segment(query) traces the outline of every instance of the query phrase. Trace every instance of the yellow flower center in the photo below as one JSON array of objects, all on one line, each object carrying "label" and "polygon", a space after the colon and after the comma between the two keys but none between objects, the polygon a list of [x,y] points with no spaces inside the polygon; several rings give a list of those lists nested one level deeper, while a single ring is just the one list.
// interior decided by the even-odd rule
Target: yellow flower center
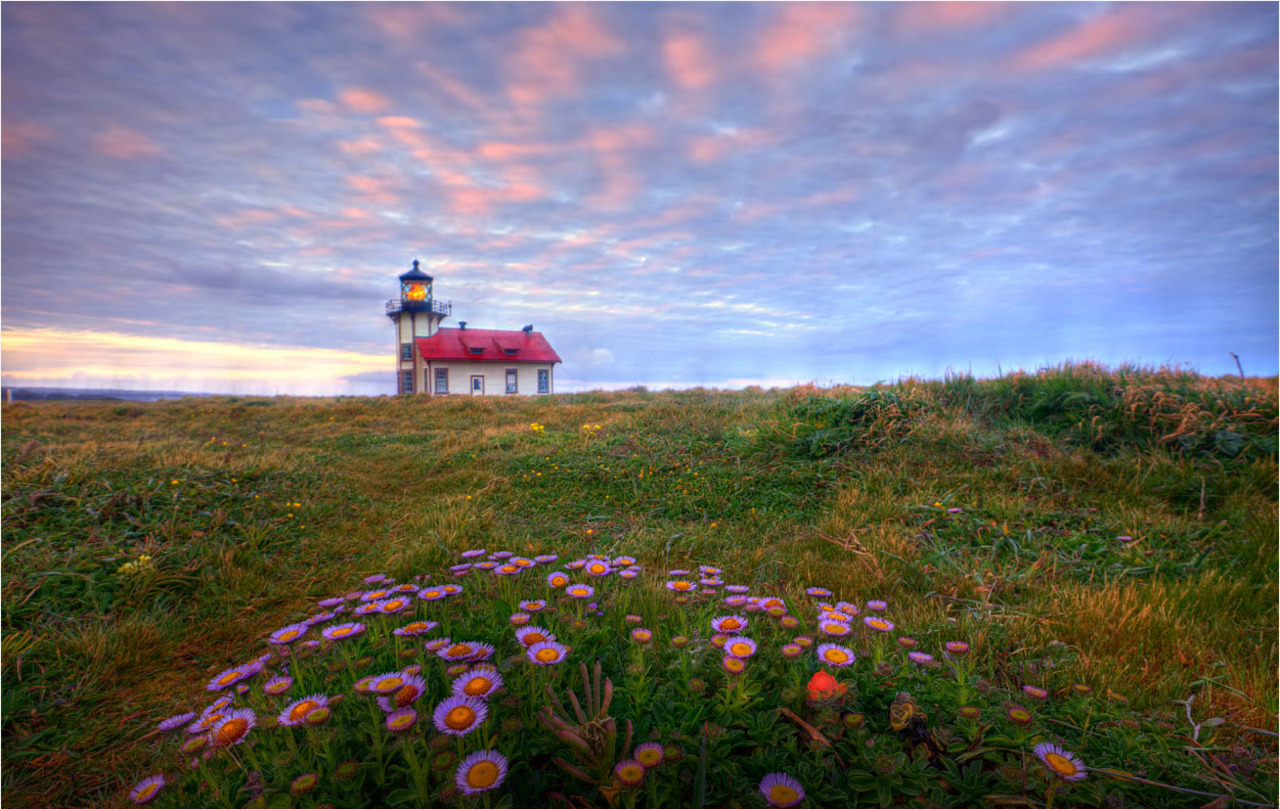
[{"label": "yellow flower center", "polygon": [[331,632],[331,637],[336,638],[341,638],[350,634],[354,629],[350,627],[340,627]]},{"label": "yellow flower center", "polygon": [[585,595],[587,591],[581,587],[576,587],[568,589],[571,595]]},{"label": "yellow flower center", "polygon": [[234,682],[242,673],[238,670],[234,670],[225,674],[217,681],[220,686],[225,686]]},{"label": "yellow flower center", "polygon": [[536,660],[540,662],[547,663],[556,662],[559,658],[559,653],[554,648],[546,648],[535,653]]},{"label": "yellow flower center", "polygon": [[676,581],[673,586],[675,590],[682,591],[686,591],[692,588],[692,584],[686,581]]},{"label": "yellow flower center", "polygon": [[729,631],[736,630],[741,628],[741,622],[734,618],[727,618],[720,622],[720,629],[723,631]]},{"label": "yellow flower center", "polygon": [[886,629],[887,625],[886,623],[877,619],[873,619],[872,621],[868,622],[870,626],[876,629]]},{"label": "yellow flower center", "polygon": [[594,564],[589,567],[590,572],[598,575],[603,573],[606,569],[605,565],[598,564]]},{"label": "yellow flower center", "polygon": [[485,677],[478,676],[473,678],[466,683],[463,689],[464,693],[471,697],[480,696],[486,694],[492,686],[492,681]]},{"label": "yellow flower center", "polygon": [[366,596],[366,600],[371,601],[378,599],[388,594],[387,591],[377,591]]},{"label": "yellow flower center", "polygon": [[826,651],[825,656],[826,660],[837,663],[843,663],[848,661],[848,655],[840,649],[830,649]]},{"label": "yellow flower center", "polygon": [[620,780],[627,784],[637,784],[642,781],[644,774],[644,766],[628,765],[619,769],[618,774]]},{"label": "yellow flower center", "polygon": [[278,640],[282,642],[287,642],[296,638],[301,633],[297,630],[288,630],[278,635]]},{"label": "yellow flower center", "polygon": [[752,652],[752,648],[748,644],[739,642],[734,644],[730,647],[730,651],[734,654],[740,656],[749,656]]},{"label": "yellow flower center", "polygon": [[144,787],[139,791],[134,799],[138,803],[143,803],[150,799],[160,788],[159,783],[151,783]]},{"label": "yellow flower center", "polygon": [[413,622],[405,627],[406,632],[416,633],[426,631],[428,625],[424,622]]},{"label": "yellow flower center", "polygon": [[483,789],[491,787],[497,780],[499,773],[498,765],[489,761],[481,761],[470,768],[466,774],[466,780],[469,786],[474,789]]},{"label": "yellow flower center", "polygon": [[743,671],[745,667],[745,665],[743,661],[737,658],[727,658],[724,663],[725,669],[735,673]]},{"label": "yellow flower center", "polygon": [[446,715],[445,720],[445,724],[450,728],[454,730],[463,730],[469,728],[474,724],[476,717],[476,713],[471,707],[464,705],[460,705],[450,710]]},{"label": "yellow flower center", "polygon": [[394,599],[386,602],[384,605],[383,609],[387,611],[392,611],[400,609],[406,604],[402,599]]},{"label": "yellow flower center", "polygon": [[248,721],[240,717],[236,717],[228,721],[219,728],[216,734],[215,742],[221,746],[229,745],[235,742],[247,733],[248,727]]},{"label": "yellow flower center", "polygon": [[1029,712],[1023,709],[1014,709],[1009,712],[1009,717],[1018,722],[1026,721],[1030,721],[1031,715]]},{"label": "yellow flower center", "polygon": [[770,801],[775,804],[782,805],[788,805],[796,801],[799,797],[797,792],[789,786],[782,784],[775,784],[770,789],[769,793]]},{"label": "yellow flower center", "polygon": [[320,707],[309,712],[306,716],[304,721],[310,725],[319,725],[326,721],[330,714],[330,709],[326,707]]},{"label": "yellow flower center", "polygon": [[449,648],[447,654],[452,657],[460,657],[467,656],[473,653],[473,648],[468,644],[455,644]]},{"label": "yellow flower center", "polygon": [[1079,771],[1076,765],[1069,759],[1057,753],[1050,752],[1046,754],[1046,761],[1052,770],[1059,775],[1067,777],[1076,775]]},{"label": "yellow flower center", "polygon": [[391,727],[392,730],[397,731],[405,729],[412,725],[415,718],[407,715],[399,717],[392,722]]},{"label": "yellow flower center", "polygon": [[556,587],[560,587],[565,585],[567,581],[566,577],[560,576],[556,576],[551,579],[551,584]]},{"label": "yellow flower center", "polygon": [[381,679],[374,688],[380,693],[388,693],[400,687],[404,682],[402,678],[394,676]]},{"label": "yellow flower center", "polygon": [[524,635],[522,639],[525,646],[531,646],[547,640],[547,638],[540,633],[536,632],[531,632]]},{"label": "yellow flower center", "polygon": [[441,595],[440,591],[436,590],[431,590],[426,592],[426,598],[433,598],[431,599],[437,598]]},{"label": "yellow flower center", "polygon": [[306,715],[319,706],[317,701],[308,699],[300,703],[290,710],[289,718],[296,721],[303,719]]},{"label": "yellow flower center", "polygon": [[651,748],[640,751],[637,755],[637,760],[646,767],[653,767],[660,763],[662,756],[661,750]]}]

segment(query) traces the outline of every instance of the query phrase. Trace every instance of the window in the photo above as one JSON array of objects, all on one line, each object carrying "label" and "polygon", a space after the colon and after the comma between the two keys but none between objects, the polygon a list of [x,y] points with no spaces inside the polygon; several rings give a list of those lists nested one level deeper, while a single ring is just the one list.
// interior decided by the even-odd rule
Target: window
[{"label": "window", "polygon": [[440,368],[435,370],[435,394],[448,394],[448,369]]},{"label": "window", "polygon": [[518,349],[512,348],[505,348],[503,353],[507,356],[514,356],[518,353]]},{"label": "window", "polygon": [[507,369],[505,373],[506,385],[506,393],[510,394],[514,394],[518,392],[517,387],[517,373],[516,369]]},{"label": "window", "polygon": [[482,354],[484,350],[483,347],[469,347],[469,352],[473,355],[478,355]]},{"label": "window", "polygon": [[537,372],[537,392],[540,394],[545,394],[549,393],[549,369],[539,369]]},{"label": "window", "polygon": [[401,386],[401,393],[413,393],[413,371],[402,371]]},{"label": "window", "polygon": [[409,362],[413,360],[413,347],[411,343],[403,343],[401,346],[401,353],[400,358],[402,362]]}]

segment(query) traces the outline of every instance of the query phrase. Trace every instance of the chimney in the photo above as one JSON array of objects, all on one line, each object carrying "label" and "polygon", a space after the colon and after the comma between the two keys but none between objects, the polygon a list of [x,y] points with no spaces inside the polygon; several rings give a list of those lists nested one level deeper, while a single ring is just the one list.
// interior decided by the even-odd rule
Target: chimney
[{"label": "chimney", "polygon": [[461,330],[465,331],[466,327],[466,321],[459,321],[459,325],[460,329]]},{"label": "chimney", "polygon": [[530,336],[534,325],[530,324],[523,327],[522,330],[526,335],[526,337]]}]

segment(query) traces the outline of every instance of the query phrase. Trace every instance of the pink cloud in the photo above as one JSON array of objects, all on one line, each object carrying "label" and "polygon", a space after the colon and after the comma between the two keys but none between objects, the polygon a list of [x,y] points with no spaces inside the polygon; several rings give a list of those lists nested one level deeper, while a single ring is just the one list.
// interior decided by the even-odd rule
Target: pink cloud
[{"label": "pink cloud", "polygon": [[543,25],[523,30],[519,35],[518,42],[506,65],[506,73],[510,77],[505,92],[513,102],[522,106],[540,104],[553,98],[576,95],[579,90],[584,62],[617,55],[624,50],[623,43],[596,18],[594,7],[582,3],[556,6],[552,17]]},{"label": "pink cloud", "polygon": [[448,75],[439,69],[424,61],[416,64],[416,69],[451,97],[465,106],[475,110],[483,110],[486,106],[486,98],[463,82]]},{"label": "pink cloud", "polygon": [[1017,10],[1013,4],[997,2],[913,2],[895,6],[894,26],[899,32],[907,34],[927,33],[939,30],[969,29],[992,21]]},{"label": "pink cloud", "polygon": [[266,209],[247,209],[236,213],[214,218],[215,223],[230,229],[237,229],[252,225],[264,224],[278,219],[280,215],[278,212]]},{"label": "pink cloud", "polygon": [[809,61],[825,55],[840,44],[850,28],[860,22],[862,13],[856,6],[844,3],[801,3],[777,5],[776,22],[760,32],[755,46],[754,59],[759,69],[767,75],[796,68]]},{"label": "pink cloud", "polygon": [[422,126],[420,122],[412,117],[402,116],[387,116],[377,119],[378,123],[383,126],[396,131],[411,129],[418,129]]},{"label": "pink cloud", "polygon": [[332,102],[322,99],[302,99],[296,102],[296,106],[302,111],[315,114],[330,115],[337,112],[337,107]]},{"label": "pink cloud", "polygon": [[363,200],[373,204],[394,205],[401,201],[401,196],[395,189],[398,184],[397,181],[387,178],[380,178],[358,175],[353,175],[346,178],[347,183],[355,189]]},{"label": "pink cloud", "polygon": [[93,137],[93,147],[99,154],[118,159],[135,159],[158,156],[164,152],[163,147],[142,133],[130,128],[113,124]]},{"label": "pink cloud", "polygon": [[716,77],[713,58],[708,49],[706,42],[698,35],[683,32],[669,35],[663,44],[664,63],[669,77],[679,87],[686,90],[700,90],[712,84]]},{"label": "pink cloud", "polygon": [[392,105],[390,99],[384,95],[375,91],[363,88],[349,88],[340,92],[339,101],[344,105],[355,112],[367,114],[374,114],[384,111]]},{"label": "pink cloud", "polygon": [[645,148],[656,142],[656,133],[651,127],[636,124],[622,126],[594,128],[585,138],[586,145],[594,151],[603,179],[601,190],[590,199],[591,203],[609,209],[617,209],[626,205],[641,188],[641,173],[632,166],[632,155],[637,150]]},{"label": "pink cloud", "polygon": [[424,37],[436,28],[453,26],[463,21],[462,15],[457,8],[444,3],[368,3],[363,5],[368,20],[384,35],[398,45],[407,46],[419,45]]},{"label": "pink cloud", "polygon": [[48,138],[51,133],[46,127],[32,123],[5,123],[2,128],[2,135],[0,135],[0,147],[3,151],[6,158],[16,156],[28,150],[40,142]]},{"label": "pink cloud", "polygon": [[347,154],[360,155],[365,155],[375,153],[382,150],[382,145],[376,140],[372,138],[362,138],[360,139],[339,141],[338,145],[340,150]]},{"label": "pink cloud", "polygon": [[1064,34],[1028,47],[1015,54],[1010,62],[1015,69],[1026,71],[1040,71],[1064,66],[1079,62],[1106,52],[1118,50],[1140,38],[1143,30],[1134,14],[1123,7],[1119,10],[1100,13]]}]

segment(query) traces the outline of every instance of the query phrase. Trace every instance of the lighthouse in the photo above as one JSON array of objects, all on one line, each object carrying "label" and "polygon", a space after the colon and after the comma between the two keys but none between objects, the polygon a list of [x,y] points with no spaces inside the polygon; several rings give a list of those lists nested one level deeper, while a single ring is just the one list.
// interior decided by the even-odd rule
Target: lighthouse
[{"label": "lighthouse", "polygon": [[433,278],[420,269],[419,261],[415,259],[410,270],[399,276],[399,298],[387,301],[386,313],[395,325],[397,357],[397,393],[414,393],[424,389],[421,357],[416,348],[417,338],[434,336],[444,318],[451,316],[451,303],[435,300],[433,293]]},{"label": "lighthouse", "polygon": [[399,276],[399,298],[387,301],[386,313],[395,325],[397,360],[397,393],[436,396],[542,396],[554,393],[554,366],[562,361],[545,337],[530,324],[518,330],[468,328],[467,321],[460,321],[457,328],[441,328],[441,322],[452,314],[451,303],[434,300],[433,278],[422,271],[416,259],[411,270]]}]

